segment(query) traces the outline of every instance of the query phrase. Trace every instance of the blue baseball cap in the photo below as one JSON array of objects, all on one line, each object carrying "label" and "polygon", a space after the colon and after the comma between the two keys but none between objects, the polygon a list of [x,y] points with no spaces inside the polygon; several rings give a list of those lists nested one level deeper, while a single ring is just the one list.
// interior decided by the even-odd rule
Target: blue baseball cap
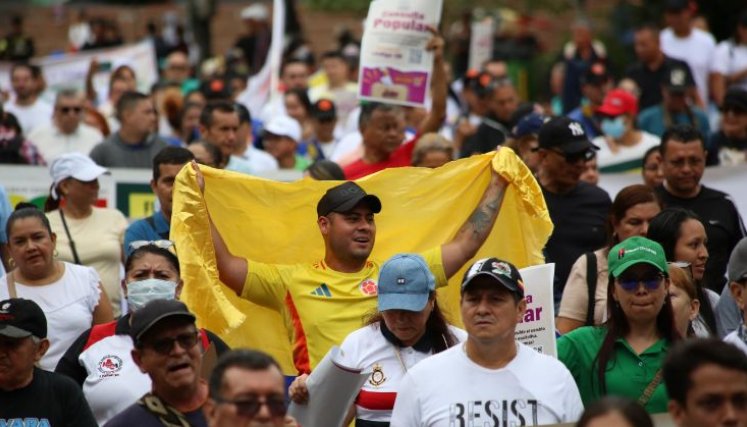
[{"label": "blue baseball cap", "polygon": [[537,136],[542,125],[549,120],[549,116],[535,112],[527,114],[521,118],[513,129],[512,132],[514,138],[521,138],[528,135],[532,135]]},{"label": "blue baseball cap", "polygon": [[415,254],[398,254],[386,261],[380,270],[378,282],[378,311],[385,311],[395,309],[417,312],[423,310],[426,306],[431,294],[435,289],[435,278],[422,256]]}]

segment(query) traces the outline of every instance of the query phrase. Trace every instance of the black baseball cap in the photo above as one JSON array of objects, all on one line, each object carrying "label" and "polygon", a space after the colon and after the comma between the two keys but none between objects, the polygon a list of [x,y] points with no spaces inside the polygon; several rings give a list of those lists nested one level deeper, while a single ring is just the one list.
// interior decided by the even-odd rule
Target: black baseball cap
[{"label": "black baseball cap", "polygon": [[160,322],[165,319],[179,317],[192,322],[196,321],[196,317],[191,313],[183,302],[176,300],[157,299],[147,303],[146,305],[132,314],[130,335],[135,343],[139,342],[144,334],[145,334]]},{"label": "black baseball cap", "polygon": [[538,139],[539,148],[549,149],[554,148],[558,148],[566,154],[574,154],[584,152],[590,150],[598,150],[599,148],[590,141],[581,123],[563,116],[554,117],[546,121],[539,130]]},{"label": "black baseball cap", "polygon": [[740,87],[733,86],[726,92],[723,103],[723,109],[730,107],[735,108],[742,111],[747,111],[747,90]]},{"label": "black baseball cap", "polygon": [[685,92],[688,88],[692,87],[688,68],[682,66],[676,65],[671,67],[667,71],[666,80],[664,80],[664,87],[671,92]]},{"label": "black baseball cap", "polygon": [[311,110],[311,116],[316,119],[321,121],[328,120],[334,120],[337,116],[336,108],[334,103],[331,99],[322,98],[313,104]]},{"label": "black baseball cap", "polygon": [[339,213],[348,212],[361,202],[366,202],[374,213],[380,213],[382,205],[378,197],[374,195],[368,194],[357,184],[351,180],[329,189],[319,201],[317,207],[318,216],[325,216],[332,212],[337,212]]},{"label": "black baseball cap", "polygon": [[496,283],[501,285],[511,292],[523,298],[525,293],[523,280],[517,268],[510,262],[491,257],[482,259],[475,262],[466,272],[461,285],[461,292],[464,293],[466,287],[470,285],[476,277],[488,277],[494,280]]},{"label": "black baseball cap", "polygon": [[46,338],[47,334],[47,322],[45,314],[39,306],[32,300],[19,298],[12,298],[6,300],[0,301],[0,335],[11,338],[25,338],[30,336],[34,336],[38,338]]},{"label": "black baseball cap", "polygon": [[604,63],[596,62],[591,65],[586,71],[583,77],[583,83],[597,86],[606,84],[610,80],[611,76],[608,72],[607,67]]}]

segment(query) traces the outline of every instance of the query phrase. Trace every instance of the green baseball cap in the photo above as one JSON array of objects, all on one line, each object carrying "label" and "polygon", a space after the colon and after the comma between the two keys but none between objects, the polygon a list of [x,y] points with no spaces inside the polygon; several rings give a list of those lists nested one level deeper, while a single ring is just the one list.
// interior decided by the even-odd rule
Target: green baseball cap
[{"label": "green baseball cap", "polygon": [[627,239],[614,246],[610,251],[608,255],[608,266],[610,274],[616,278],[627,269],[635,264],[646,263],[652,265],[666,275],[668,275],[668,271],[666,257],[662,246],[658,243],[645,237],[635,236]]}]

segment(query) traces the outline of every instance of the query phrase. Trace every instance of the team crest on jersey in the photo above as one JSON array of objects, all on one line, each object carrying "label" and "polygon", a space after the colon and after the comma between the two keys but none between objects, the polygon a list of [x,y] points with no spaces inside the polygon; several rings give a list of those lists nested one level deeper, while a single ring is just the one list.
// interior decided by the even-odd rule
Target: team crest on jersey
[{"label": "team crest on jersey", "polygon": [[118,376],[120,371],[122,370],[123,362],[121,358],[115,355],[107,355],[102,358],[98,364],[98,370],[100,373],[100,377],[109,377]]},{"label": "team crest on jersey", "polygon": [[387,379],[384,373],[381,365],[377,363],[373,367],[373,371],[369,379],[369,383],[373,386],[378,387],[382,385]]},{"label": "team crest on jersey", "polygon": [[370,279],[367,279],[360,283],[360,289],[363,294],[369,296],[376,296],[377,294],[377,284],[374,280]]}]

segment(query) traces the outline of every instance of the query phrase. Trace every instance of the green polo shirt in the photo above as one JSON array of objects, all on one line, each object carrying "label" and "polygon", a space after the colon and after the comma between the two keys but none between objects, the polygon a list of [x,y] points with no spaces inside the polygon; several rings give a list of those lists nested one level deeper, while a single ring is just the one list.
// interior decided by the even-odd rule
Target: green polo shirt
[{"label": "green polo shirt", "polygon": [[[618,338],[614,345],[614,351],[609,360],[605,376],[608,395],[623,396],[637,401],[663,364],[669,345],[665,339],[661,339],[640,354],[636,353],[623,338]],[[560,337],[557,342],[559,360],[563,362],[572,374],[578,386],[584,405],[587,406],[602,397],[601,387],[597,380],[596,358],[608,330],[603,327],[590,326],[580,328]],[[668,397],[663,379],[655,389],[645,408],[650,413],[661,413],[667,411]]]}]

